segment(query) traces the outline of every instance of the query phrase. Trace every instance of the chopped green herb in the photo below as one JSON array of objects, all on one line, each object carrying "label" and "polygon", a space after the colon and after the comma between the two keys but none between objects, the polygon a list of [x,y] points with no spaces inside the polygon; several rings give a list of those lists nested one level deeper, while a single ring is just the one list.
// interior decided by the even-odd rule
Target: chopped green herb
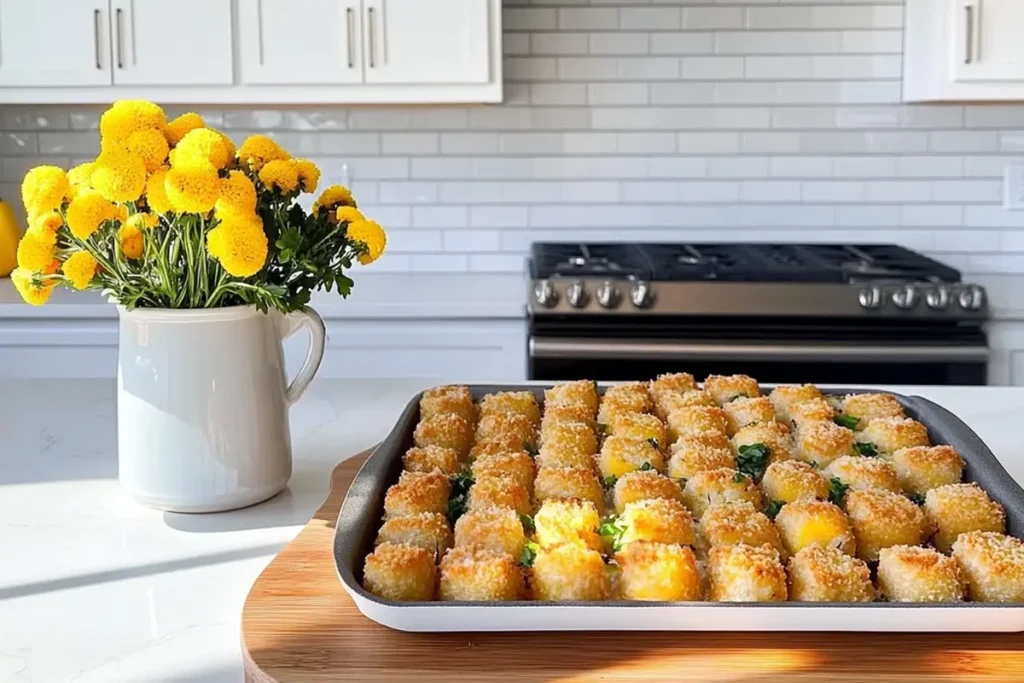
[{"label": "chopped green herb", "polygon": [[528,533],[533,533],[536,529],[534,519],[529,515],[524,514],[520,514],[519,517],[525,532]]},{"label": "chopped green herb", "polygon": [[854,448],[860,455],[868,457],[875,457],[879,455],[877,448],[873,443],[867,442],[859,442],[854,445]]},{"label": "chopped green herb", "polygon": [[535,458],[539,453],[539,451],[533,442],[524,442],[524,449],[530,456]]},{"label": "chopped green herb", "polygon": [[470,487],[474,484],[474,479],[468,471],[464,471],[451,477],[451,491],[448,504],[447,515],[450,523],[454,524],[462,514],[466,511],[468,502],[468,494]]},{"label": "chopped green herb", "polygon": [[641,472],[654,470],[654,468],[650,463],[645,461],[641,467],[639,469]]},{"label": "chopped green herb", "polygon": [[729,398],[726,402],[730,403],[742,398],[748,398],[746,395],[742,394],[738,394]]},{"label": "chopped green herb", "polygon": [[842,482],[838,477],[832,477],[829,483],[829,488],[828,501],[840,507],[844,503],[845,496],[850,487]]},{"label": "chopped green herb", "polygon": [[733,482],[738,483],[745,483],[748,479],[747,475],[742,472],[738,471],[732,477]]},{"label": "chopped green herb", "polygon": [[467,496],[464,494],[458,494],[451,497],[448,503],[447,516],[450,523],[453,524],[464,514],[467,508]]},{"label": "chopped green herb", "polygon": [[451,477],[451,492],[452,496],[459,495],[465,495],[473,484],[474,483],[474,479],[468,471],[464,471]]},{"label": "chopped green herb", "polygon": [[610,488],[614,487],[618,479],[618,477],[614,475],[610,475],[603,478],[602,483],[605,488]]},{"label": "chopped green herb", "polygon": [[536,558],[539,547],[537,543],[530,541],[525,544],[519,560],[521,565],[527,567],[532,567]]},{"label": "chopped green herb", "polygon": [[605,520],[599,527],[599,534],[604,537],[610,540],[613,552],[617,552],[622,549],[622,537],[627,529],[618,525],[618,518],[614,516]]},{"label": "chopped green herb", "polygon": [[737,468],[740,472],[748,475],[757,482],[761,479],[768,464],[771,452],[769,447],[761,442],[756,444],[745,445],[738,447]]},{"label": "chopped green herb", "polygon": [[602,423],[597,423],[596,429],[598,436],[603,438],[609,434],[609,425]]},{"label": "chopped green herb", "polygon": [[925,496],[919,493],[913,493],[908,495],[911,501],[920,506],[924,505],[925,501]]},{"label": "chopped green herb", "polygon": [[785,504],[781,501],[771,500],[766,508],[765,513],[770,519],[774,520],[783,506]]},{"label": "chopped green herb", "polygon": [[855,429],[859,423],[859,418],[848,415],[839,415],[832,420],[837,424],[851,430]]},{"label": "chopped green herb", "polygon": [[658,440],[652,437],[647,439],[647,442],[653,447],[660,450],[660,446]]}]

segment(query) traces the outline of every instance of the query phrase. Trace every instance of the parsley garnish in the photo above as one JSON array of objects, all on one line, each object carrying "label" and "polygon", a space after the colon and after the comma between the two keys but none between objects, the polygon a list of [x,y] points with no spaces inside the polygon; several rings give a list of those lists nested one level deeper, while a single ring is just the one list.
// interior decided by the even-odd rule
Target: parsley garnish
[{"label": "parsley garnish", "polygon": [[854,445],[854,448],[861,456],[872,457],[878,456],[878,452],[877,448],[873,443],[867,442],[859,442]]},{"label": "parsley garnish", "polygon": [[617,475],[610,475],[603,478],[602,483],[605,488],[610,488],[614,487],[618,479]]},{"label": "parsley garnish", "polygon": [[656,449],[660,450],[660,446],[658,440],[652,437],[646,440],[650,445]]},{"label": "parsley garnish", "polygon": [[913,493],[908,495],[909,499],[919,506],[924,505],[926,499],[924,495],[919,493]]},{"label": "parsley garnish", "polygon": [[833,477],[829,483],[829,488],[828,501],[838,506],[842,506],[846,494],[850,487],[842,482],[839,478]]},{"label": "parsley garnish", "polygon": [[748,475],[756,481],[762,477],[767,466],[771,452],[769,447],[762,443],[746,445],[738,447],[737,468],[739,471]]},{"label": "parsley garnish", "polygon": [[725,402],[730,403],[742,398],[748,398],[746,395],[742,394],[738,394],[733,396]]},{"label": "parsley garnish", "polygon": [[856,428],[859,423],[859,418],[848,415],[840,415],[833,418],[833,422],[843,427],[853,430]]},{"label": "parsley garnish", "polygon": [[530,533],[534,532],[536,528],[534,520],[530,515],[520,514],[519,517],[525,532]]},{"label": "parsley garnish", "polygon": [[605,520],[599,527],[599,534],[603,537],[607,538],[611,542],[612,552],[619,552],[622,548],[622,537],[627,529],[618,525],[618,517],[613,516]]},{"label": "parsley garnish", "polygon": [[783,501],[771,500],[766,508],[765,513],[770,519],[774,520],[784,504]]},{"label": "parsley garnish", "polygon": [[524,442],[524,449],[530,456],[535,458],[539,453],[539,451],[533,442]]},{"label": "parsley garnish", "polygon": [[645,461],[641,467],[639,469],[641,472],[654,470],[654,468],[650,463],[650,462]]},{"label": "parsley garnish", "polygon": [[747,481],[747,475],[742,472],[738,471],[732,476],[732,481],[736,483],[743,483]]},{"label": "parsley garnish", "polygon": [[448,505],[447,515],[450,523],[454,524],[466,511],[468,503],[468,491],[475,481],[469,472],[462,472],[451,477],[451,490]]},{"label": "parsley garnish", "polygon": [[521,565],[525,567],[532,567],[536,558],[539,546],[536,542],[528,541],[524,546],[524,547],[519,560]]},{"label": "parsley garnish", "polygon": [[605,423],[597,423],[596,428],[597,433],[599,437],[604,437],[608,435],[609,431],[609,425]]}]

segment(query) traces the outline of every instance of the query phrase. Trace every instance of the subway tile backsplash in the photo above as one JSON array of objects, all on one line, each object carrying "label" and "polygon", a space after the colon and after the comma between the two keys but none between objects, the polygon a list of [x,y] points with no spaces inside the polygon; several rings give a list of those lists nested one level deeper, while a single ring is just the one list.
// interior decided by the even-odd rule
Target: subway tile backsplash
[{"label": "subway tile backsplash", "polygon": [[[293,151],[321,163],[325,183],[349,181],[366,212],[389,228],[389,251],[376,270],[439,272],[519,272],[530,241],[544,239],[893,241],[934,255],[972,275],[1024,273],[1024,213],[1002,209],[1002,174],[1007,161],[1024,159],[1024,105],[901,105],[902,0],[506,0],[504,13],[505,103],[499,106],[441,107],[201,108],[210,125],[221,127],[237,141],[254,132],[268,132]],[[16,202],[21,175],[37,162],[72,164],[96,154],[99,107],[0,107],[0,194]]]}]

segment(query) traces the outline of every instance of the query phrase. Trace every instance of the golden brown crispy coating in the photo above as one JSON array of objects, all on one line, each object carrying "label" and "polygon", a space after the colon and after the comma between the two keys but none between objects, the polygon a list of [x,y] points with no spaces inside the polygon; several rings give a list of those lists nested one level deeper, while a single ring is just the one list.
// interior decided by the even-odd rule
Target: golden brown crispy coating
[{"label": "golden brown crispy coating", "polygon": [[472,473],[475,479],[483,479],[491,477],[504,476],[510,477],[517,482],[528,492],[532,492],[535,473],[535,462],[526,452],[507,452],[505,453],[483,454],[472,463]]},{"label": "golden brown crispy coating", "polygon": [[620,436],[611,436],[606,438],[597,457],[598,468],[602,477],[619,477],[629,472],[643,468],[645,464],[659,472],[664,472],[665,466],[663,453],[648,440],[631,438]]},{"label": "golden brown crispy coating", "polygon": [[540,408],[532,391],[514,391],[512,392],[500,392],[485,396],[481,401],[479,407],[479,414],[481,418],[485,416],[500,413],[510,413],[522,415],[532,422],[536,427],[540,421]]},{"label": "golden brown crispy coating", "polygon": [[445,514],[425,512],[410,516],[391,519],[384,522],[380,529],[375,544],[379,545],[383,543],[397,543],[417,546],[428,550],[438,559],[453,543],[453,538]]},{"label": "golden brown crispy coating", "polygon": [[851,556],[856,554],[856,541],[847,517],[840,508],[828,502],[820,501],[797,501],[783,506],[776,517],[775,522],[786,550],[792,556],[807,546],[834,547]]},{"label": "golden brown crispy coating", "polygon": [[901,489],[895,469],[887,462],[879,458],[858,456],[842,456],[829,464],[824,471],[826,478],[837,478],[852,490],[881,489],[898,493]]},{"label": "golden brown crispy coating", "polygon": [[760,510],[763,506],[761,494],[751,478],[727,467],[697,473],[686,481],[682,495],[684,504],[689,508],[695,519],[700,520],[707,509],[712,505],[733,502],[747,502]]},{"label": "golden brown crispy coating", "polygon": [[577,543],[591,549],[601,551],[603,544],[602,539],[598,532],[601,523],[598,511],[592,502],[573,499],[566,500],[551,499],[544,501],[534,517],[536,542],[545,549],[568,543]]},{"label": "golden brown crispy coating", "polygon": [[810,546],[803,549],[791,558],[788,563],[788,573],[790,580],[790,599],[794,601],[815,602],[872,602],[875,596],[875,589],[871,582],[870,571],[866,563],[859,559],[850,556],[835,548],[825,548],[817,546]]},{"label": "golden brown crispy coating", "polygon": [[605,600],[608,594],[608,579],[603,558],[599,553],[580,544],[570,543],[550,548],[541,548],[537,553],[533,566],[531,584],[535,600]]},{"label": "golden brown crispy coating", "polygon": [[859,422],[856,428],[863,429],[872,419],[891,417],[905,417],[903,406],[891,395],[879,393],[850,394],[844,398],[842,404],[843,414],[853,417],[858,418]]},{"label": "golden brown crispy coating", "polygon": [[508,554],[474,546],[452,548],[440,562],[440,600],[496,601],[521,599],[526,594],[522,571],[512,556]]},{"label": "golden brown crispy coating", "polygon": [[513,509],[519,514],[530,514],[532,507],[528,490],[512,477],[506,475],[485,477],[477,479],[470,489],[468,497],[468,509],[472,511],[485,509],[489,507],[507,507]]},{"label": "golden brown crispy coating", "polygon": [[668,498],[653,498],[627,503],[614,524],[623,530],[618,543],[623,546],[635,541],[648,541],[684,545],[694,545],[696,538],[692,517],[683,504],[676,499]]},{"label": "golden brown crispy coating", "polygon": [[845,508],[856,539],[857,556],[866,561],[877,561],[879,551],[883,548],[899,545],[920,545],[930,536],[930,527],[921,508],[900,494],[878,489],[849,491],[845,499]]},{"label": "golden brown crispy coating", "polygon": [[785,557],[785,551],[777,530],[770,519],[747,501],[729,503],[720,503],[709,506],[701,517],[699,525],[701,546],[706,549],[721,545],[734,545],[743,544],[753,546],[769,545]]},{"label": "golden brown crispy coating", "polygon": [[965,599],[965,578],[959,562],[932,549],[915,546],[899,545],[880,550],[877,574],[880,592],[889,602],[959,602]]},{"label": "golden brown crispy coating", "polygon": [[893,464],[904,491],[910,494],[924,495],[928,490],[950,484],[958,483],[963,476],[964,461],[953,447],[945,445],[921,446],[900,449],[891,454],[883,454],[883,457]]},{"label": "golden brown crispy coating", "polygon": [[971,531],[1005,532],[1006,515],[1002,506],[990,498],[987,493],[975,484],[952,484],[929,490],[925,496],[924,510],[935,529],[934,544],[941,552],[949,553],[960,534]]},{"label": "golden brown crispy coating", "polygon": [[691,406],[678,409],[669,414],[666,420],[668,436],[671,442],[676,442],[682,435],[693,435],[711,431],[726,433],[728,428],[728,422],[725,412],[718,406]]},{"label": "golden brown crispy coating", "polygon": [[420,399],[420,418],[423,419],[446,413],[454,413],[459,415],[471,424],[475,421],[476,411],[471,393],[467,386],[447,385],[432,388],[425,391]]},{"label": "golden brown crispy coating", "polygon": [[592,469],[581,467],[539,467],[535,481],[535,497],[540,505],[549,500],[558,500],[577,499],[593,503],[598,512],[602,514],[604,507],[604,497],[602,489],[596,475]]},{"label": "golden brown crispy coating", "polygon": [[795,460],[774,462],[768,466],[761,481],[761,488],[767,500],[788,503],[804,500],[827,500],[829,492],[829,483],[821,473],[810,464]]},{"label": "golden brown crispy coating", "polygon": [[526,543],[526,538],[520,517],[515,510],[505,507],[489,507],[468,511],[460,516],[455,525],[454,534],[454,543],[456,547],[478,547],[509,554],[514,558],[519,558]]},{"label": "golden brown crispy coating", "polygon": [[457,452],[451,449],[437,446],[428,446],[424,447],[414,447],[408,450],[402,457],[404,470],[427,473],[437,470],[447,475],[451,476],[461,471],[462,465]]},{"label": "golden brown crispy coating", "polygon": [[786,573],[776,550],[767,546],[757,547],[742,545],[723,546],[713,547],[709,552],[708,567],[711,600],[727,602],[768,602],[785,601],[787,597]]},{"label": "golden brown crispy coating", "polygon": [[365,560],[363,574],[366,591],[385,599],[399,601],[427,601],[433,599],[436,580],[436,571],[434,553],[418,546],[395,543],[381,543]]},{"label": "golden brown crispy coating", "polygon": [[929,446],[930,442],[926,426],[910,418],[889,417],[872,419],[864,429],[857,433],[857,441],[873,443],[879,452],[885,454],[894,453],[898,450],[918,446]]},{"label": "golden brown crispy coating", "polygon": [[703,389],[712,396],[717,404],[721,405],[739,396],[756,397],[761,395],[760,388],[756,380],[749,376],[740,374],[726,376],[718,375],[710,375],[704,380]]},{"label": "golden brown crispy coating", "polygon": [[744,427],[755,423],[773,421],[775,417],[775,411],[768,397],[759,397],[753,398],[739,397],[722,405],[727,421],[727,433],[731,436]]},{"label": "golden brown crispy coating", "polygon": [[571,382],[564,382],[556,384],[550,389],[545,390],[545,408],[549,409],[555,405],[581,405],[587,407],[592,418],[597,413],[599,402],[598,390],[595,383],[589,380],[580,380]]},{"label": "golden brown crispy coating", "polygon": [[470,423],[464,418],[453,413],[444,413],[421,419],[414,431],[414,444],[419,447],[434,446],[449,448],[457,452],[460,458],[465,456],[468,452],[472,441],[472,429]]},{"label": "golden brown crispy coating", "polygon": [[808,422],[797,431],[793,456],[799,460],[823,467],[840,457],[853,454],[855,441],[853,432],[830,421]]},{"label": "golden brown crispy coating", "polygon": [[677,500],[683,502],[681,489],[677,483],[655,471],[651,470],[630,472],[620,476],[614,486],[613,498],[616,511],[622,513],[627,504],[636,501],[655,498],[664,498]]},{"label": "golden brown crispy coating", "polygon": [[809,384],[802,385],[781,385],[776,387],[769,396],[779,419],[787,423],[792,420],[789,409],[797,404],[823,397],[820,391],[816,386]]},{"label": "golden brown crispy coating", "polygon": [[971,600],[983,602],[1024,602],[1024,541],[995,532],[973,531],[962,534],[953,545],[953,556],[963,568]]},{"label": "golden brown crispy coating", "polygon": [[621,571],[619,585],[622,600],[673,601],[697,601],[701,598],[700,580],[695,557],[691,547],[647,541],[635,541],[614,555]]},{"label": "golden brown crispy coating", "polygon": [[668,465],[668,474],[670,478],[684,481],[703,471],[724,468],[736,469],[735,456],[729,440],[722,432],[707,432],[702,434],[684,435],[671,446],[673,452]]},{"label": "golden brown crispy coating", "polygon": [[450,482],[449,477],[437,471],[430,473],[416,473],[407,471],[402,473],[399,482],[387,490],[384,503],[385,515],[387,519],[416,515],[422,513],[435,513],[446,514],[450,490]]}]

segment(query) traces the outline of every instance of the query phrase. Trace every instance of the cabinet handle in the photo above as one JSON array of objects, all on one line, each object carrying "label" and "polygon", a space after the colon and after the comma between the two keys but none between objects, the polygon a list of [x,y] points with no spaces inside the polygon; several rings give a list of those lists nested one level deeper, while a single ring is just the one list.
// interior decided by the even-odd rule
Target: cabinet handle
[{"label": "cabinet handle", "polygon": [[347,46],[348,68],[354,68],[354,51],[353,20],[354,10],[350,7],[346,9],[346,32]]},{"label": "cabinet handle", "polygon": [[369,43],[368,47],[369,59],[369,68],[375,68],[375,20],[374,22],[375,13],[374,8],[370,7],[368,10],[368,39]]},{"label": "cabinet handle", "polygon": [[973,36],[974,32],[974,7],[966,4],[965,9],[966,20],[965,29],[966,36],[965,55],[964,64],[971,64],[973,60],[974,42]]},{"label": "cabinet handle", "polygon": [[94,49],[95,65],[98,70],[102,70],[100,50],[100,23],[101,11],[98,9],[94,9]]},{"label": "cabinet handle", "polygon": [[116,41],[117,63],[117,67],[123,70],[122,20],[123,12],[121,8],[116,9]]}]

